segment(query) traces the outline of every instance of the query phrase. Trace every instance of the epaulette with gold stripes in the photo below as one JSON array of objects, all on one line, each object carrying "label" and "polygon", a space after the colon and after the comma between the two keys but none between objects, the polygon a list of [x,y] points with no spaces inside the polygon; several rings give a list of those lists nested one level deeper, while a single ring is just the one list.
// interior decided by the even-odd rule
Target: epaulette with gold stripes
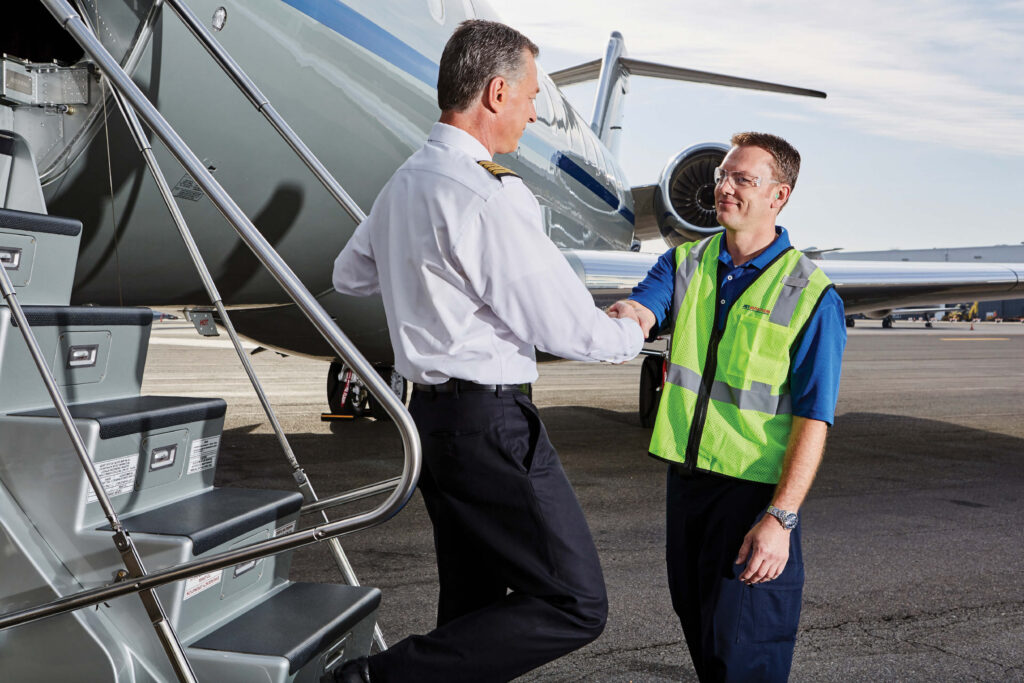
[{"label": "epaulette with gold stripes", "polygon": [[520,178],[520,176],[512,171],[492,161],[480,160],[477,163],[486,170],[499,179],[506,176]]}]

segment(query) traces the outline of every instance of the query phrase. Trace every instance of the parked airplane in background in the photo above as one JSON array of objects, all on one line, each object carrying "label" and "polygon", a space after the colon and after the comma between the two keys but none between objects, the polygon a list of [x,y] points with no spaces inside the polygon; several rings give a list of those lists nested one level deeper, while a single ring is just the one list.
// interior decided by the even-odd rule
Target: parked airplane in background
[{"label": "parked airplane in background", "polygon": [[[208,303],[168,213],[104,85],[78,47],[36,2],[21,2],[6,10],[0,37],[4,79],[0,100],[0,190],[1,206],[79,217],[85,226],[73,297],[75,302],[159,305],[202,305]],[[429,0],[398,3],[370,0],[274,0],[254,4],[233,0],[196,0],[189,4],[365,212],[394,170],[420,145],[438,114],[435,86],[440,51],[457,23],[472,16],[498,19],[483,0]],[[601,305],[625,295],[656,258],[629,250],[636,241],[660,236],[671,245],[720,231],[715,217],[712,174],[728,147],[719,143],[697,144],[674,156],[655,184],[631,187],[616,157],[625,94],[630,76],[660,77],[818,97],[821,92],[628,59],[621,34],[613,33],[603,59],[541,77],[537,123],[529,127],[517,152],[496,159],[521,175],[540,200],[546,230]],[[380,298],[352,299],[331,290],[331,263],[355,226],[177,20],[152,0],[82,0],[77,7],[99,30],[103,42],[137,82],[358,347],[400,391],[403,382],[391,370],[391,352]],[[162,167],[172,175],[173,192],[240,332],[267,346],[293,353],[330,358],[334,354],[230,229],[190,176],[158,145],[155,152]],[[898,306],[1024,296],[1024,266],[821,262],[851,312],[883,313]],[[599,78],[593,117],[589,123],[569,105],[558,86]],[[336,362],[328,377],[329,401],[334,410],[350,399]],[[43,195],[23,191],[39,179]]]}]

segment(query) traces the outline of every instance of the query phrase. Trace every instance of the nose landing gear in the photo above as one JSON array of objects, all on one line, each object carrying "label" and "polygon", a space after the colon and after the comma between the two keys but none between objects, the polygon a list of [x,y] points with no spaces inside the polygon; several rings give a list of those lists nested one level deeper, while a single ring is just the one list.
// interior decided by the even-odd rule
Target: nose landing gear
[{"label": "nose landing gear", "polygon": [[[327,397],[330,413],[323,415],[324,420],[372,417],[381,421],[391,419],[382,404],[371,395],[363,381],[350,369],[346,368],[339,360],[331,363],[327,378]],[[387,382],[395,394],[403,403],[407,402],[409,389],[407,380],[389,365],[379,365],[374,368]]]}]

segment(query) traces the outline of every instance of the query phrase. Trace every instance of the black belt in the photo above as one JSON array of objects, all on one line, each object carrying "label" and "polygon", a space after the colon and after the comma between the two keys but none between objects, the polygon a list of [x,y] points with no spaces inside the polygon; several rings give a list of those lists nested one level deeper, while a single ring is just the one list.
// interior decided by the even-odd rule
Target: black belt
[{"label": "black belt", "polygon": [[429,393],[450,393],[473,392],[492,392],[498,394],[505,391],[518,391],[526,393],[524,389],[529,384],[481,384],[471,381],[454,378],[439,384],[428,384],[414,383],[414,390]]}]

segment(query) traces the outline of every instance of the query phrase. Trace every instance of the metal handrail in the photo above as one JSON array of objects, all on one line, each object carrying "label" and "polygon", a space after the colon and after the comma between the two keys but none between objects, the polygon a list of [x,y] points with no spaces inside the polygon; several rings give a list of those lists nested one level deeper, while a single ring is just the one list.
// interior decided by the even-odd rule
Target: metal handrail
[{"label": "metal handrail", "polygon": [[323,511],[330,508],[364,499],[387,492],[395,488],[400,483],[400,476],[326,498],[304,505],[300,510],[300,514],[310,514]]},{"label": "metal handrail", "polygon": [[345,363],[362,377],[368,388],[390,415],[402,435],[404,456],[403,473],[395,489],[383,503],[370,511],[302,531],[298,531],[242,548],[140,577],[134,577],[120,584],[85,591],[36,607],[0,615],[0,629],[24,623],[195,576],[332,538],[384,522],[402,509],[414,491],[421,467],[421,447],[413,420],[403,404],[339,328],[293,272],[158,111],[120,67],[66,0],[40,0],[90,57],[112,85],[129,103],[206,193],[244,241]]}]

